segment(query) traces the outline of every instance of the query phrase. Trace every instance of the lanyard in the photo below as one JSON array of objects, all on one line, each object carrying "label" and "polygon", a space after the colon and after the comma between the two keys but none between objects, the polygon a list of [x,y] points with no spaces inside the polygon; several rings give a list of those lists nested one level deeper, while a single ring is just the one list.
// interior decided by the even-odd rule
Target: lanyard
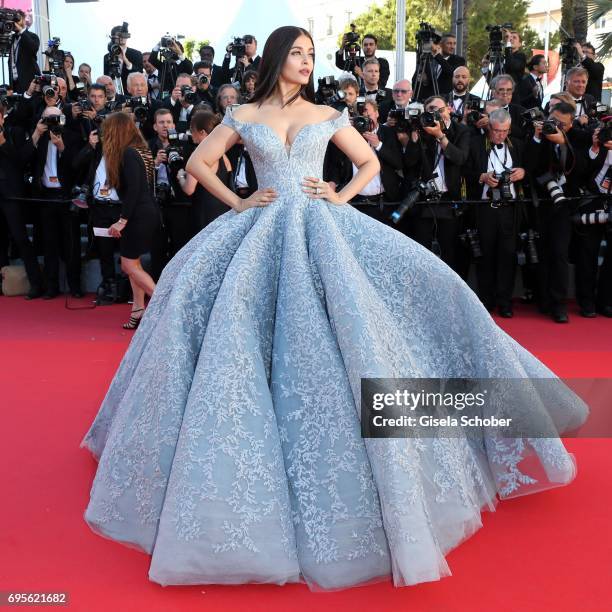
[{"label": "lanyard", "polygon": [[491,150],[500,163],[501,163],[504,170],[508,170],[507,166],[506,166],[508,150],[506,144],[504,147],[504,158],[503,162],[500,158],[497,153],[497,147],[493,146]]}]

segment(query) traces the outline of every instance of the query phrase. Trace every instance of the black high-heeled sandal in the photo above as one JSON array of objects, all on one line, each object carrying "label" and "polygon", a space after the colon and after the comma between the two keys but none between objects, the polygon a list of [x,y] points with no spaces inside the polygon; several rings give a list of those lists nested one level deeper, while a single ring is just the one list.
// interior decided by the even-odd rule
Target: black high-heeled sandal
[{"label": "black high-heeled sandal", "polygon": [[139,325],[143,315],[139,317],[132,316],[137,312],[144,311],[144,307],[137,309],[131,311],[130,317],[128,322],[123,324],[123,328],[127,330],[136,330]]}]

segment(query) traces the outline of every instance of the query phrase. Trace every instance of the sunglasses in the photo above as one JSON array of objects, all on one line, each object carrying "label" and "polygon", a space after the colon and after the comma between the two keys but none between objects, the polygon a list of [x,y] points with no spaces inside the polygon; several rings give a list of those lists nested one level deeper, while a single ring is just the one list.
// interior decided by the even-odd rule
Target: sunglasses
[{"label": "sunglasses", "polygon": [[410,93],[411,90],[403,89],[393,89],[392,92],[397,94],[398,93],[405,94]]}]

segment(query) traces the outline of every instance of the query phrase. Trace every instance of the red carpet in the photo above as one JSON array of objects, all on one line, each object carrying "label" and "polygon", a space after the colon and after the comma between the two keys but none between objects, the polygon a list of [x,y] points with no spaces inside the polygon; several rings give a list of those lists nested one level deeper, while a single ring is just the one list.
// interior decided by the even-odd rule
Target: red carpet
[{"label": "red carpet", "polygon": [[[501,503],[496,514],[484,513],[484,528],[447,557],[454,576],[436,582],[398,589],[387,583],[332,593],[310,593],[306,585],[276,586],[240,586],[162,587],[147,580],[149,557],[93,534],[82,519],[96,465],[91,455],[78,447],[95,414],[132,334],[119,328],[129,315],[127,304],[77,312],[65,310],[63,300],[26,302],[20,298],[0,298],[0,367],[2,422],[0,429],[0,591],[68,591],[70,610],[86,611],[261,610],[346,610],[477,611],[610,610],[609,582],[612,575],[612,442],[608,440],[567,440],[566,445],[578,460],[578,477],[570,486]],[[586,321],[570,310],[570,325],[558,325],[519,306],[515,319],[499,321],[506,330],[561,376],[612,377],[612,320],[601,317]]]}]

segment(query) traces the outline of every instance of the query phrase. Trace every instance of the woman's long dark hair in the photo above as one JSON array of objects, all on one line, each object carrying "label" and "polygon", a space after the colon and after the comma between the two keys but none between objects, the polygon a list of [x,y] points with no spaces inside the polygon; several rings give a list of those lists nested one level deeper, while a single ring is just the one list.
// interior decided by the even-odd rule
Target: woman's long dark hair
[{"label": "woman's long dark hair", "polygon": [[[282,69],[292,47],[299,36],[306,35],[314,46],[310,33],[305,29],[295,26],[283,26],[273,31],[267,39],[263,50],[256,89],[250,101],[252,103],[256,103],[260,106],[264,101],[275,93],[277,88]],[[299,91],[286,101],[283,106],[289,105],[299,97],[314,103],[315,99],[313,79],[314,70],[310,76],[307,84],[300,87]]]}]

